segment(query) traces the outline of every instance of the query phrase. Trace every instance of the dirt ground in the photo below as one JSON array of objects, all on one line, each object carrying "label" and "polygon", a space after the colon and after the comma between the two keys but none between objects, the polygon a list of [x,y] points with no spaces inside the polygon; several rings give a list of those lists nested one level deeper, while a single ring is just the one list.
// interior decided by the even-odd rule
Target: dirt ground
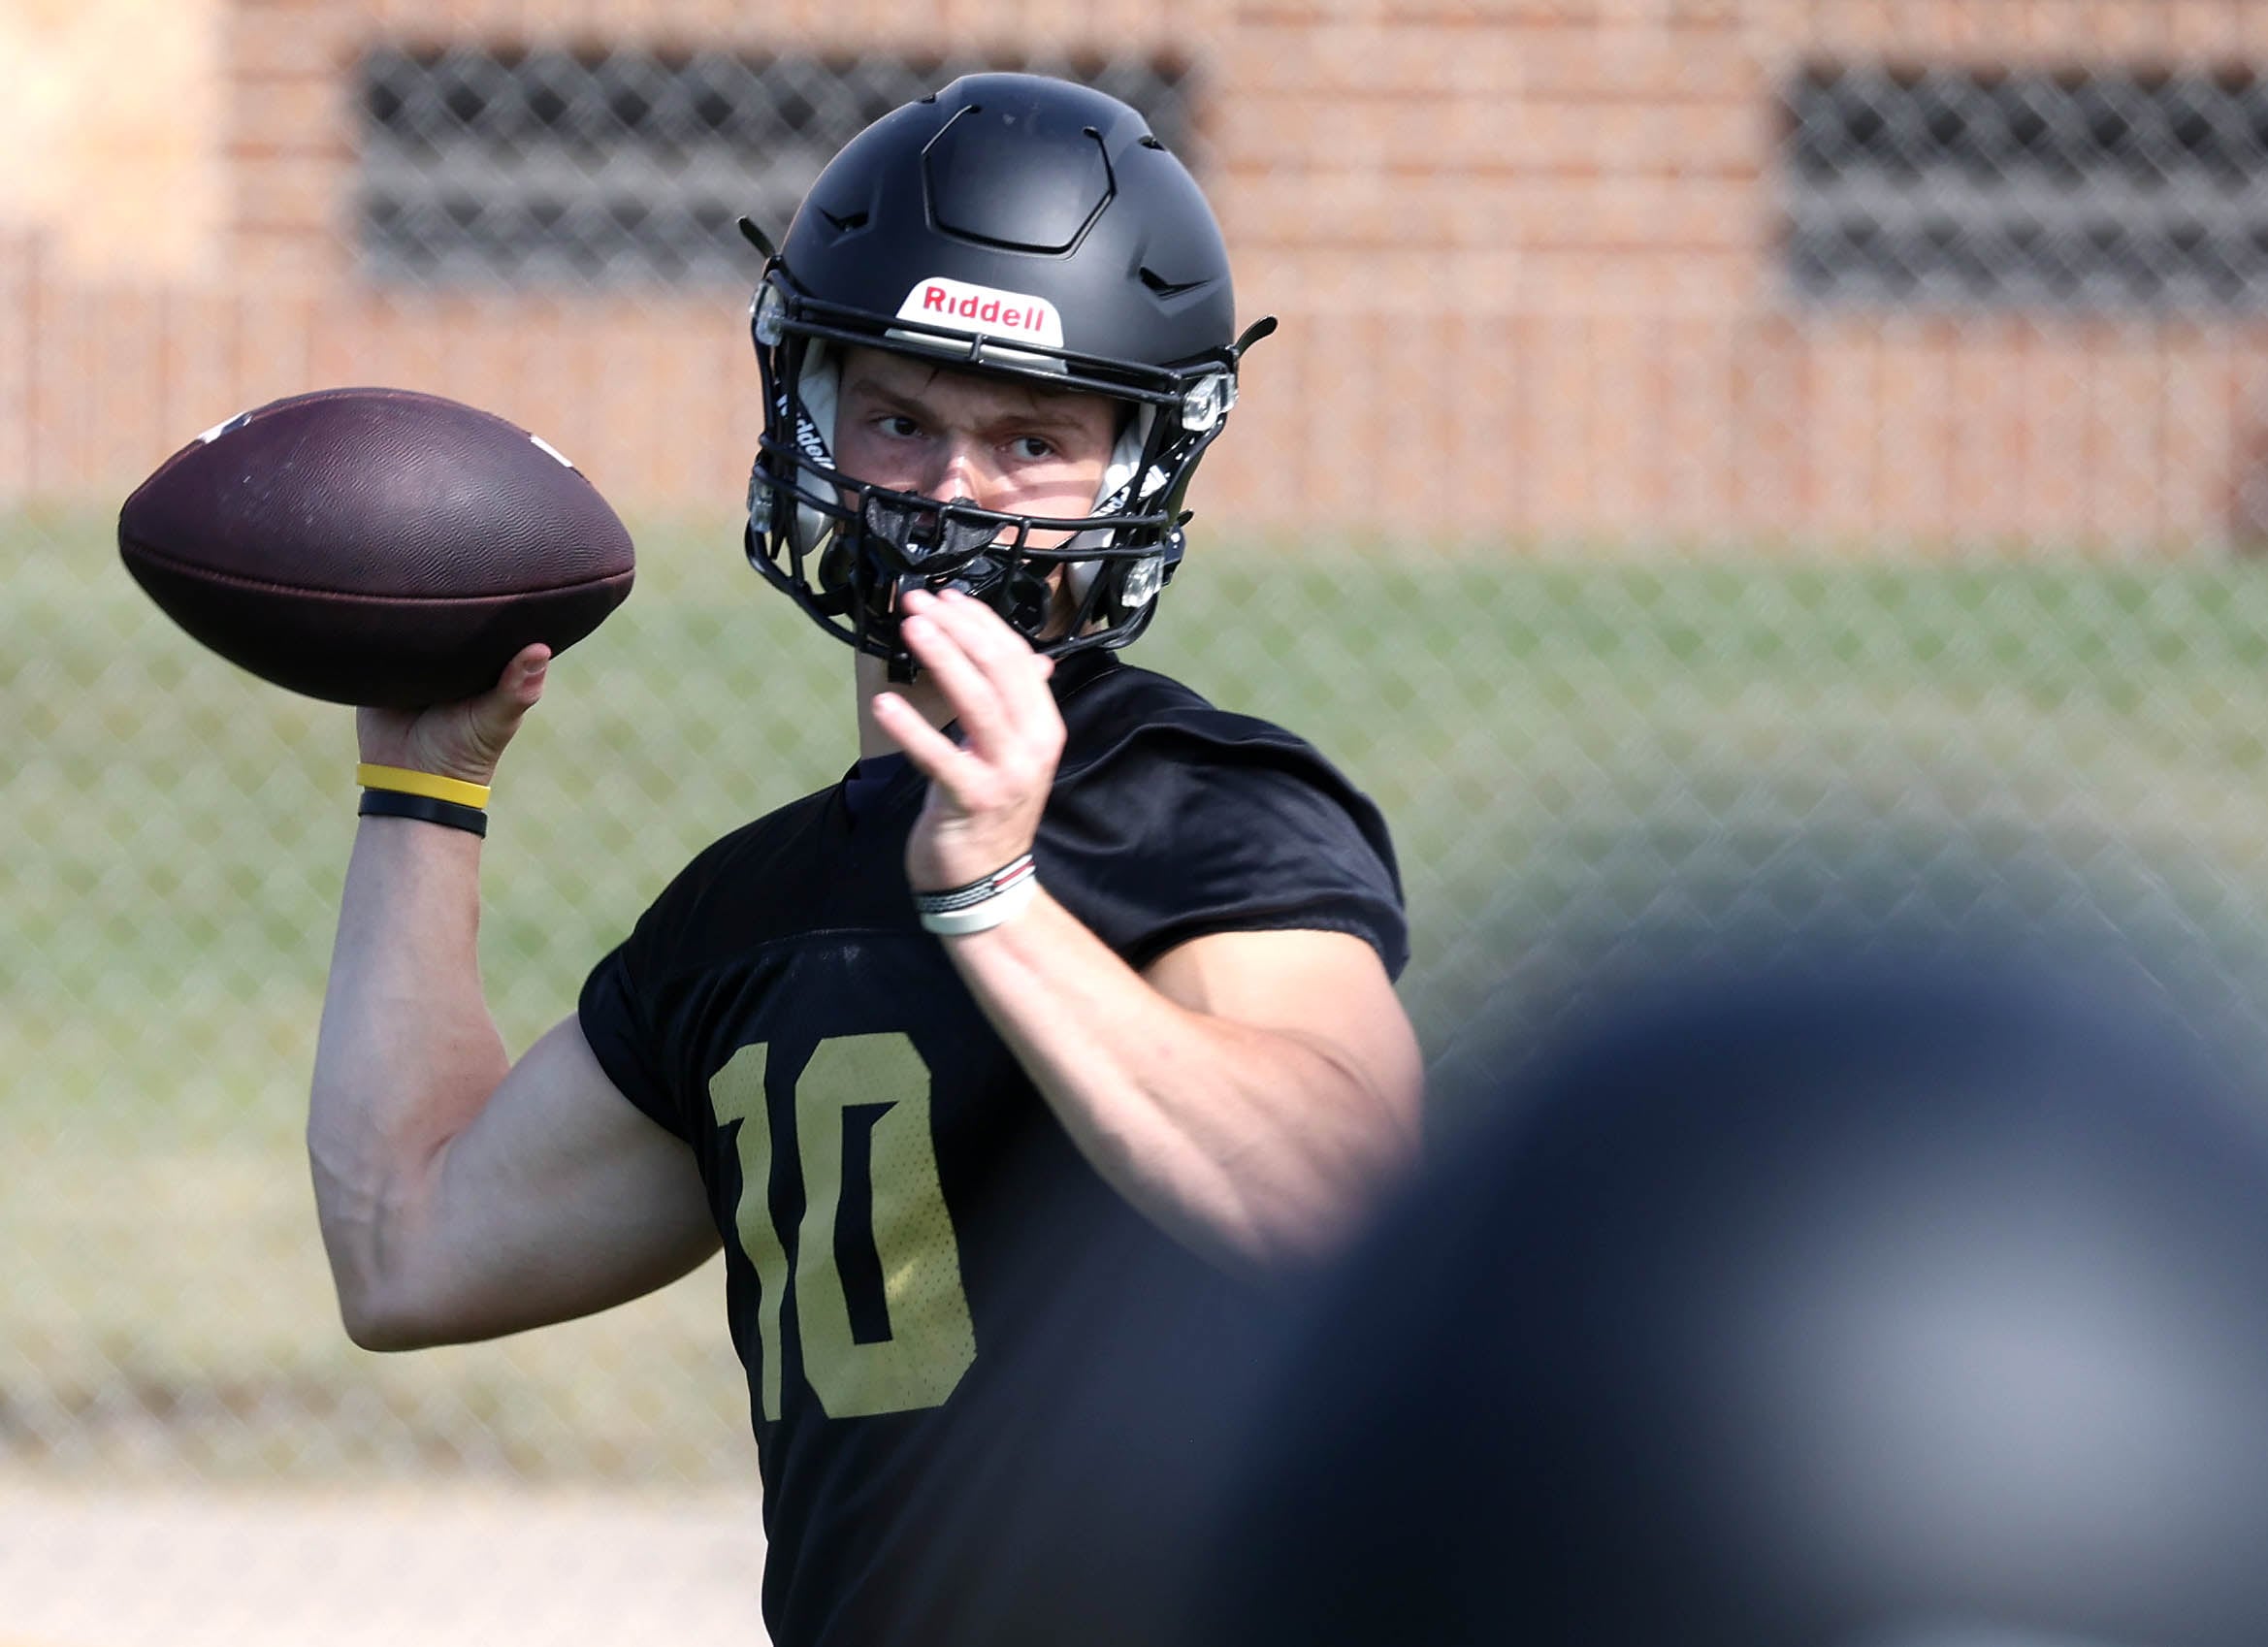
[{"label": "dirt ground", "polygon": [[609,1495],[465,1487],[308,1492],[91,1489],[0,1480],[0,1647],[495,1647],[517,1642],[625,1647],[645,1641],[763,1643],[759,1602],[763,1549],[759,1504],[753,1497]]}]

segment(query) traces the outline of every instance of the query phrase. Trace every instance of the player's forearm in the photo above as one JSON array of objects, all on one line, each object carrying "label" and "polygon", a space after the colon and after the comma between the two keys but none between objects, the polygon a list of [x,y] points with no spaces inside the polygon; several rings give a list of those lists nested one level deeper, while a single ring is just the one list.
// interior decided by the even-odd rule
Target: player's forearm
[{"label": "player's forearm", "polygon": [[365,819],[358,831],[345,884],[312,1081],[308,1142],[320,1223],[348,1330],[362,1342],[376,1337],[416,1253],[415,1237],[443,1146],[467,1125],[507,1072],[509,1059],[481,993],[477,963],[479,838],[469,833],[404,820]]},{"label": "player's forearm", "polygon": [[1001,927],[947,941],[962,978],[1091,1165],[1131,1203],[1186,1244],[1216,1258],[1263,1264],[1320,1251],[1341,1236],[1413,1145],[1411,1114],[1329,1046],[1295,1033],[1260,1028],[1184,1007],[1160,993],[1044,891],[1027,912]]}]

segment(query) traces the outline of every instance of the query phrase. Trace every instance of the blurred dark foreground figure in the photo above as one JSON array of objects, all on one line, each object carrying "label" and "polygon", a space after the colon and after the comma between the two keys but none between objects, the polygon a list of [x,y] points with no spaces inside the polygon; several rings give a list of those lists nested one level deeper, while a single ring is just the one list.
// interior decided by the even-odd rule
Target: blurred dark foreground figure
[{"label": "blurred dark foreground figure", "polygon": [[1975,968],[1871,963],[1709,980],[1595,1024],[1505,1102],[1360,1247],[1297,1339],[1222,1531],[1199,1639],[1209,1643],[1517,1643],[1524,1647],[2261,1647],[2268,1642],[2268,1146],[2258,1095],[2222,1077],[2180,1035],[2104,992]]}]

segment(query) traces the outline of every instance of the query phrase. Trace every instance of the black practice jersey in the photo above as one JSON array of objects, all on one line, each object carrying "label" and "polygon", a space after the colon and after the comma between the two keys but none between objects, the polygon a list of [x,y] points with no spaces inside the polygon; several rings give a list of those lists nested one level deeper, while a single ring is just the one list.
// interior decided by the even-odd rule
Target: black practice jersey
[{"label": "black practice jersey", "polygon": [[[1105,1640],[1170,1564],[1180,1491],[1225,1442],[1207,1394],[1236,1382],[1257,1355],[1257,1299],[1158,1232],[1087,1166],[912,911],[902,856],[926,783],[902,758],[780,809],[701,853],[593,973],[580,999],[583,1031],[615,1084],[695,1150],[725,1244],[729,1326],[751,1388],[769,1540],[763,1612],[778,1645]],[[1375,808],[1308,745],[1269,724],[1216,710],[1168,679],[1092,654],[1065,661],[1053,678],[1069,736],[1034,853],[1049,892],[1137,968],[1182,942],[1217,930],[1323,928],[1361,935],[1397,974],[1407,955],[1400,891],[1387,834]]]}]

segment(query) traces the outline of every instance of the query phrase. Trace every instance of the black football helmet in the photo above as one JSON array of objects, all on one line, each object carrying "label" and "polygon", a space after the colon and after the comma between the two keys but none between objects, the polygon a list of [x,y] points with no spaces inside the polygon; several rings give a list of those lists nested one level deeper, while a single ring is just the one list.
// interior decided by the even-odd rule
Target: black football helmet
[{"label": "black football helmet", "polygon": [[[896,615],[904,589],[957,587],[983,599],[1048,653],[1125,645],[1146,627],[1182,556],[1184,495],[1199,460],[1235,404],[1239,358],[1275,321],[1236,333],[1229,261],[1215,218],[1195,180],[1132,108],[1087,86],[1027,74],[969,75],[885,116],[849,143],[816,180],[761,276],[750,311],[764,394],[765,427],[751,478],[746,547],[751,564],[832,634],[906,672]],[[1081,518],[1038,519],[890,490],[839,472],[831,456],[837,370],[847,346],[886,349],[950,367],[1108,397],[1120,407],[1119,439],[1093,508]],[[1049,573],[1063,565],[1078,604],[1069,624],[1049,634]]]}]

